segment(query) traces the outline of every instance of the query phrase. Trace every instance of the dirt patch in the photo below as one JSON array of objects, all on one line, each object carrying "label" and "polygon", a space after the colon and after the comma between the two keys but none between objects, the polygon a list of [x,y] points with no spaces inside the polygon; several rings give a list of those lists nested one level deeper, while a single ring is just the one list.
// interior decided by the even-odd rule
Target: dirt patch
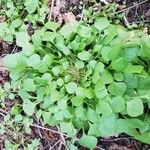
[{"label": "dirt patch", "polygon": [[138,0],[126,0],[126,4],[127,8],[129,8],[133,6],[136,6],[130,9],[126,12],[126,16],[130,24],[131,23],[136,23],[145,22],[150,23],[150,1]]}]

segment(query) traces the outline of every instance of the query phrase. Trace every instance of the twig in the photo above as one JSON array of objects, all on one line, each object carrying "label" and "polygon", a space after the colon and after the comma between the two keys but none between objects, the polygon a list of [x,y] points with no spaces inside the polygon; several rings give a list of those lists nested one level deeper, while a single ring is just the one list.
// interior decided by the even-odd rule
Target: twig
[{"label": "twig", "polygon": [[17,51],[18,48],[17,45],[15,45],[11,53],[12,54]]},{"label": "twig", "polygon": [[[40,121],[35,114],[35,118],[38,124],[39,125],[40,125]],[[38,127],[38,132],[41,139],[42,137],[42,135],[40,129]]]},{"label": "twig", "polygon": [[128,28],[129,24],[129,23],[125,15],[123,18],[124,23]]},{"label": "twig", "polygon": [[1,111],[2,113],[8,115],[6,114],[10,114],[8,112],[2,109],[0,109],[0,113]]},{"label": "twig", "polygon": [[106,5],[110,3],[109,2],[105,0],[99,0]]},{"label": "twig", "polygon": [[128,24],[130,25],[135,24],[146,23],[150,23],[150,21],[148,20],[144,20],[142,21],[138,21],[130,23]]},{"label": "twig", "polygon": [[97,146],[94,148],[101,150],[106,150],[102,148],[98,146]]},{"label": "twig", "polygon": [[150,0],[144,0],[146,1],[139,2],[139,3],[124,9],[113,13],[114,14],[116,14],[128,11],[128,10],[138,6],[145,3],[149,1]]},{"label": "twig", "polygon": [[50,21],[52,18],[52,16],[54,5],[55,0],[52,0],[51,5],[50,13],[49,16],[48,20]]},{"label": "twig", "polygon": [[58,150],[61,150],[62,148],[63,143],[61,142],[58,148]]},{"label": "twig", "polygon": [[68,135],[64,134],[52,129],[44,127],[37,125],[33,124],[29,126],[33,127],[45,130],[55,133],[60,135],[63,134],[63,136],[64,136],[68,137],[66,136]]},{"label": "twig", "polygon": [[4,114],[0,112],[0,115],[4,117],[6,116]]},{"label": "twig", "polygon": [[[58,131],[61,133],[60,136],[62,144],[66,147],[67,150],[68,150],[68,147],[67,147],[65,139],[63,134],[60,130],[59,126],[57,126]],[[60,145],[60,147],[61,147],[61,146]],[[60,150],[61,150],[61,149],[60,148]]]},{"label": "twig", "polygon": [[61,142],[59,139],[51,148],[48,149],[51,150],[57,145],[57,144]]}]

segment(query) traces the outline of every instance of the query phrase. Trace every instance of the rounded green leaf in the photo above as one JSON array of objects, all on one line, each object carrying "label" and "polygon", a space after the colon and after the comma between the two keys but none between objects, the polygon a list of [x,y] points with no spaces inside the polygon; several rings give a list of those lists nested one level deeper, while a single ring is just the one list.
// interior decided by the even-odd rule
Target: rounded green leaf
[{"label": "rounded green leaf", "polygon": [[28,100],[28,101],[23,103],[23,109],[26,114],[30,116],[32,116],[34,112],[36,104]]},{"label": "rounded green leaf", "polygon": [[103,17],[101,18],[95,21],[97,22],[94,23],[94,27],[100,31],[104,30],[106,28],[110,25],[109,21],[107,20],[108,19]]},{"label": "rounded green leaf", "polygon": [[97,144],[97,138],[93,136],[87,135],[83,135],[80,140],[79,143],[79,144],[83,146],[91,149],[95,148],[95,147]]},{"label": "rounded green leaf", "polygon": [[75,130],[73,124],[70,122],[62,122],[60,125],[61,131],[67,133],[67,134],[69,137],[73,137],[75,134]]},{"label": "rounded green leaf", "polygon": [[143,114],[144,108],[142,100],[137,98],[135,98],[127,102],[127,111],[128,115],[132,117],[136,117]]},{"label": "rounded green leaf", "polygon": [[78,58],[81,60],[86,60],[84,61],[89,60],[92,58],[92,54],[90,52],[86,51],[81,51],[83,52],[78,53]]},{"label": "rounded green leaf", "polygon": [[81,96],[76,96],[75,98],[74,96],[71,100],[72,104],[75,106],[79,106],[83,104],[83,97]]},{"label": "rounded green leaf", "polygon": [[34,54],[30,56],[27,62],[27,63],[29,66],[35,68],[33,69],[38,69],[41,62],[40,56],[38,54]]},{"label": "rounded green leaf", "polygon": [[124,97],[119,96],[115,96],[117,97],[112,98],[112,100],[111,104],[113,109],[115,113],[118,113],[124,110],[125,108],[125,102],[123,98]]},{"label": "rounded green leaf", "polygon": [[26,91],[33,92],[35,91],[36,86],[33,79],[28,78],[28,79],[25,80],[23,84],[23,87]]},{"label": "rounded green leaf", "polygon": [[98,105],[96,107],[96,112],[99,114],[103,114],[103,116],[108,116],[112,114],[112,110],[108,102],[102,101],[100,101]]},{"label": "rounded green leaf", "polygon": [[115,82],[111,83],[108,87],[108,91],[113,95],[120,95],[120,96],[124,95],[125,92],[127,88],[125,83],[121,82]]},{"label": "rounded green leaf", "polygon": [[68,83],[65,87],[66,87],[66,91],[70,94],[74,94],[76,92],[77,88],[77,84],[73,82]]},{"label": "rounded green leaf", "polygon": [[75,67],[79,69],[83,68],[84,66],[84,65],[83,61],[78,61],[75,63]]}]

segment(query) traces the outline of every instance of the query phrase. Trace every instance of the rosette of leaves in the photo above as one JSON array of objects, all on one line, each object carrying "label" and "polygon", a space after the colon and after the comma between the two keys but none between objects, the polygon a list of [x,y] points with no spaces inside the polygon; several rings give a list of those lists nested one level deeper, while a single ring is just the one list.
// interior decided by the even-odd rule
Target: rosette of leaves
[{"label": "rosette of leaves", "polygon": [[24,32],[18,32],[16,38],[16,44],[24,50],[15,54],[7,55],[4,59],[4,63],[10,72],[11,81],[13,86],[16,86],[19,95],[23,101],[22,108],[26,115],[31,116],[35,113],[42,117],[45,124],[52,126],[59,124],[62,131],[66,133],[70,138],[75,136],[77,129],[82,129],[83,134],[79,142],[82,145],[89,148],[94,148],[97,143],[97,137],[109,136],[121,133],[126,133],[133,136],[137,139],[150,144],[150,121],[149,117],[150,97],[150,36],[141,31],[128,31],[124,28],[118,25],[111,24],[106,18],[102,17],[97,20],[93,25],[84,24],[83,22],[76,22],[64,25],[62,28],[56,23],[52,22],[48,22],[40,29],[35,31],[31,38]]}]

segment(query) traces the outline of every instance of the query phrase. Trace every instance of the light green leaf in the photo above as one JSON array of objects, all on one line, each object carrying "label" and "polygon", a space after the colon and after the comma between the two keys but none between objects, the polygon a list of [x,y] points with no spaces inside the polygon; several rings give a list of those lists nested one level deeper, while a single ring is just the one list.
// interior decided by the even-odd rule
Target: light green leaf
[{"label": "light green leaf", "polygon": [[34,13],[36,9],[38,6],[39,0],[26,0],[25,3],[26,9],[28,12],[29,13]]},{"label": "light green leaf", "polygon": [[73,22],[71,23],[65,24],[60,30],[60,34],[64,36],[66,38],[70,37],[71,35],[75,33],[79,24],[78,22]]},{"label": "light green leaf", "polygon": [[56,36],[56,33],[50,32],[51,31],[46,31],[42,37],[42,41],[46,41],[47,42],[48,41],[53,42]]},{"label": "light green leaf", "polygon": [[83,26],[83,25],[79,27],[78,30],[78,34],[82,37],[88,38],[91,37],[91,28],[89,27]]},{"label": "light green leaf", "polygon": [[40,56],[38,54],[34,54],[30,56],[27,62],[27,63],[29,66],[34,68],[35,70],[39,68],[41,61]]},{"label": "light green leaf", "polygon": [[12,21],[12,26],[15,28],[19,27],[22,23],[22,21],[19,17],[18,19]]},{"label": "light green leaf", "polygon": [[125,119],[117,119],[116,121],[116,125],[115,132],[120,133],[124,132],[127,133],[128,133],[129,128],[127,123]]},{"label": "light green leaf", "polygon": [[148,48],[150,48],[150,41],[149,43],[150,39],[150,35],[146,34],[145,36],[145,34],[143,35],[141,40],[143,40]]},{"label": "light green leaf", "polygon": [[99,123],[93,123],[95,124],[90,124],[90,127],[88,131],[88,135],[90,135],[98,137],[100,136],[99,127]]},{"label": "light green leaf", "polygon": [[75,82],[71,82],[69,83],[64,87],[66,87],[66,91],[70,94],[74,94],[76,92],[77,88],[77,84]]},{"label": "light green leaf", "polygon": [[13,42],[13,35],[8,33],[9,34],[6,34],[3,36],[3,40],[7,42]]},{"label": "light green leaf", "polygon": [[17,46],[21,47],[25,47],[26,49],[27,45],[29,45],[29,34],[28,36],[27,32],[19,32],[17,33],[16,34],[16,42]]},{"label": "light green leaf", "polygon": [[65,55],[69,55],[70,53],[70,49],[61,42],[58,42],[56,45],[56,46],[60,52],[64,53]]},{"label": "light green leaf", "polygon": [[123,79],[124,78],[122,73],[121,72],[117,72],[115,73],[114,74],[114,79],[117,81],[122,81]]},{"label": "light green leaf", "polygon": [[95,65],[95,71],[99,71],[97,72],[102,73],[104,71],[104,67],[105,67],[103,63],[99,62]]},{"label": "light green leaf", "polygon": [[123,98],[124,97],[118,96],[114,97],[113,96],[111,104],[113,109],[115,113],[118,113],[124,110],[125,108],[125,102]]},{"label": "light green leaf", "polygon": [[132,117],[136,117],[142,115],[143,113],[144,108],[142,100],[137,98],[135,98],[127,102],[127,111],[128,115]]},{"label": "light green leaf", "polygon": [[121,45],[115,45],[114,47],[113,45],[108,53],[108,57],[112,60],[115,61],[113,60],[117,60],[116,59],[120,54],[122,50],[122,49]]},{"label": "light green leaf", "polygon": [[10,69],[11,68],[15,68],[17,65],[17,57],[19,56],[17,52],[16,54],[12,54],[6,55],[3,59],[4,66],[5,66]]},{"label": "light green leaf", "polygon": [[84,62],[83,61],[79,61],[79,60],[75,63],[75,67],[78,69],[82,69],[84,66]]},{"label": "light green leaf", "polygon": [[111,83],[108,87],[108,90],[111,94],[119,96],[117,95],[121,95],[120,96],[124,95],[125,92],[127,88],[125,83],[121,82],[115,82]]},{"label": "light green leaf", "polygon": [[78,149],[75,145],[71,144],[69,146],[69,150],[78,150]]},{"label": "light green leaf", "polygon": [[90,52],[86,51],[81,51],[83,52],[78,53],[78,58],[81,60],[85,60],[83,61],[90,60],[92,58],[92,54]]},{"label": "light green leaf", "polygon": [[75,106],[79,106],[83,104],[83,97],[81,96],[76,96],[75,98],[74,96],[71,100],[72,104]]},{"label": "light green leaf", "polygon": [[40,48],[40,47],[42,44],[42,40],[40,34],[37,32],[35,32],[32,36],[32,40],[33,44],[35,47],[36,48]]},{"label": "light green leaf", "polygon": [[73,124],[70,122],[62,122],[61,124],[60,122],[60,127],[62,132],[67,133],[67,134],[69,137],[73,137],[75,134],[76,130],[74,128]]},{"label": "light green leaf", "polygon": [[89,99],[91,99],[95,97],[94,90],[91,88],[87,89],[85,89],[84,92],[84,96],[88,98]]},{"label": "light green leaf", "polygon": [[137,56],[139,51],[139,47],[136,47],[132,48],[124,48],[124,54],[125,58],[127,61],[131,61],[135,59]]},{"label": "light green leaf", "polygon": [[103,116],[110,116],[112,114],[112,110],[108,102],[102,101],[100,101],[98,105],[96,107],[96,112],[99,114],[103,114]]},{"label": "light green leaf", "polygon": [[150,77],[144,78],[145,77],[140,77],[139,80],[138,84],[138,88],[142,90],[149,90],[150,88]]},{"label": "light green leaf", "polygon": [[98,114],[96,114],[95,110],[94,110],[90,108],[89,107],[87,114],[87,118],[88,116],[89,121],[94,122],[92,123],[98,122],[99,118]]},{"label": "light green leaf", "polygon": [[106,117],[102,117],[99,123],[99,128],[100,136],[104,137],[105,136],[110,136],[115,134],[114,129],[115,131],[116,121],[116,115],[114,114],[109,115],[111,116]]},{"label": "light green leaf", "polygon": [[124,71],[124,70],[127,65],[127,63],[122,57],[112,62],[111,65],[112,69],[116,70],[117,71]]},{"label": "light green leaf", "polygon": [[97,138],[93,136],[87,135],[83,135],[80,140],[79,143],[81,145],[88,148],[92,149],[96,147],[97,143]]},{"label": "light green leaf", "polygon": [[104,98],[108,95],[107,91],[105,87],[105,85],[102,79],[100,78],[96,83],[94,90],[95,91],[95,95],[98,100],[100,100]]},{"label": "light green leaf", "polygon": [[51,30],[55,32],[60,26],[61,25],[55,22],[49,21],[45,24],[45,28]]},{"label": "light green leaf", "polygon": [[32,116],[34,112],[36,104],[28,100],[28,101],[23,103],[23,109],[26,114],[30,116]]},{"label": "light green leaf", "polygon": [[36,86],[33,79],[27,78],[29,79],[24,80],[23,85],[23,87],[26,91],[33,92],[35,91]]},{"label": "light green leaf", "polygon": [[102,17],[103,18],[100,18],[97,20],[96,21],[94,24],[94,27],[100,31],[100,32],[109,26],[110,24],[108,20],[106,18]]},{"label": "light green leaf", "polygon": [[143,71],[144,67],[140,65],[129,65],[125,68],[124,72],[126,73],[130,73],[128,74],[133,73],[141,73]]},{"label": "light green leaf", "polygon": [[137,88],[138,84],[138,79],[135,75],[131,74],[124,74],[124,81],[128,88]]},{"label": "light green leaf", "polygon": [[58,79],[57,80],[57,85],[61,87],[62,85],[63,87],[64,81],[62,78],[60,78]]},{"label": "light green leaf", "polygon": [[75,114],[77,118],[81,118],[82,120],[87,119],[86,114],[87,111],[82,107],[84,106],[80,106],[75,109]]},{"label": "light green leaf", "polygon": [[112,72],[107,71],[109,70],[105,70],[101,73],[100,77],[102,81],[103,79],[104,84],[109,84],[113,82],[113,77],[111,73]]}]

